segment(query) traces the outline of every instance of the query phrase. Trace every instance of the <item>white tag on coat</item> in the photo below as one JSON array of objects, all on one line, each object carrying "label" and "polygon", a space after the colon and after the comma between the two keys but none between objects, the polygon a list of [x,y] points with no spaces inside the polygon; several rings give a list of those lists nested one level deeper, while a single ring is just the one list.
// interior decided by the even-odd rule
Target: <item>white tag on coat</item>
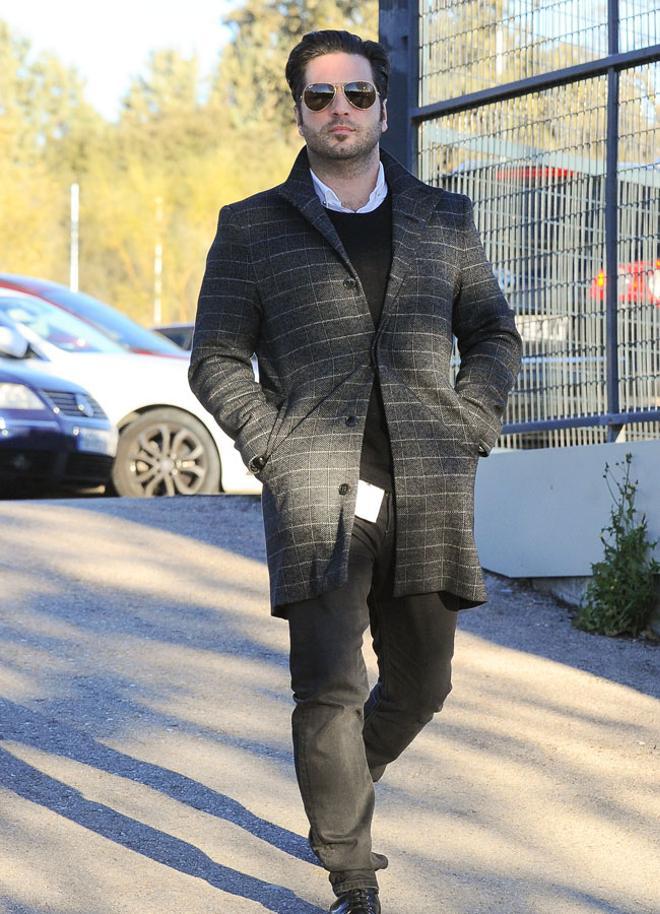
[{"label": "white tag on coat", "polygon": [[383,498],[385,493],[383,489],[359,479],[358,483],[355,516],[371,522],[376,522],[378,517]]}]

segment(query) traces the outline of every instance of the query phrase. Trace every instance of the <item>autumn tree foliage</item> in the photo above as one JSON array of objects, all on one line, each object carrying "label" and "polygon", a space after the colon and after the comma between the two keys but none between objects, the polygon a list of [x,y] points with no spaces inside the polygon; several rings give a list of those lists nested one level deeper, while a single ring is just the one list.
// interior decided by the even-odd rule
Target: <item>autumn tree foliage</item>
[{"label": "autumn tree foliage", "polygon": [[[284,180],[301,144],[283,71],[288,53],[305,32],[321,28],[345,28],[375,40],[378,32],[377,0],[244,0],[224,19],[230,35],[210,76],[202,77],[197,60],[168,49],[153,50],[123,96],[117,121],[106,121],[86,100],[83,79],[51,54],[34,55],[29,44],[0,20],[0,271],[30,274],[67,282],[69,258],[69,189],[72,182],[80,184],[80,287],[149,325],[153,315],[155,244],[163,247],[163,319],[184,320],[193,317],[205,259],[221,206]],[[519,77],[514,51],[525,37],[501,31],[506,0],[470,0],[451,6],[426,22],[425,47],[451,60],[422,85],[424,101],[432,101]],[[622,159],[652,161],[653,124],[660,116],[660,109],[648,77],[638,68],[620,74],[620,144]],[[518,127],[528,127],[529,145],[560,150],[571,144],[572,118],[558,118],[552,93],[536,93],[517,100]],[[594,153],[603,158],[603,111],[591,98],[592,80],[571,87],[576,112],[593,111],[583,136],[591,142]],[[536,62],[538,71],[581,62],[585,50],[567,40],[537,51],[548,58]],[[503,129],[496,105],[465,113],[465,132],[494,136]],[[437,151],[437,167],[444,173],[458,168],[465,150],[459,143]],[[497,72],[498,47],[504,54],[504,71]]]},{"label": "autumn tree foliage", "polygon": [[221,206],[284,180],[301,141],[293,127],[292,105],[283,75],[288,52],[307,30],[329,27],[347,28],[369,38],[377,38],[377,3],[373,0],[306,0],[278,3],[267,0],[247,0],[228,17],[231,39],[219,52],[215,71],[206,80],[200,75],[198,61],[168,49],[152,50],[141,75],[133,79],[122,100],[117,122],[106,121],[86,100],[83,79],[52,55],[35,55],[27,42],[0,20],[0,214],[0,271],[40,276],[67,283],[69,267],[69,191],[72,182],[80,184],[80,287],[149,325],[152,319],[155,244],[163,243],[163,318],[172,321],[192,318],[205,260]]}]

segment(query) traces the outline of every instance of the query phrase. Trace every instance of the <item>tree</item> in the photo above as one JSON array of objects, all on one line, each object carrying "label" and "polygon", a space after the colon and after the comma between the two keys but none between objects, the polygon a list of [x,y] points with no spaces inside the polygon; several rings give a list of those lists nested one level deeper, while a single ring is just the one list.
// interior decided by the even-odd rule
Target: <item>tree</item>
[{"label": "tree", "polygon": [[248,0],[244,5],[228,16],[226,20],[232,29],[232,38],[222,55],[211,95],[211,104],[228,113],[232,126],[239,130],[265,129],[271,138],[290,143],[297,142],[292,111],[292,101],[284,77],[285,64],[290,51],[306,32],[318,29],[335,28],[357,31],[363,38],[378,39],[378,5],[376,1],[335,0]]},{"label": "tree", "polygon": [[[66,281],[68,274],[69,184],[76,180],[81,186],[81,287],[147,322],[152,318],[154,244],[160,240],[164,248],[163,305],[165,317],[185,319],[193,315],[205,258],[221,206],[283,181],[301,144],[284,75],[287,54],[304,33],[319,28],[342,28],[372,39],[377,37],[377,0],[247,0],[227,17],[232,37],[220,56],[207,93],[196,61],[167,48],[153,51],[125,94],[117,123],[107,122],[86,102],[82,78],[53,55],[34,55],[28,42],[0,21],[0,212],[0,268]],[[603,163],[603,79],[484,108],[423,125],[424,168],[429,179],[452,172],[460,176],[461,162],[480,156],[491,164],[496,140],[514,135],[527,156],[583,147]],[[526,39],[509,0],[463,0],[422,19],[428,102],[518,77]],[[653,132],[659,116],[650,67],[638,67],[621,74],[620,145],[621,161],[654,161]],[[535,48],[537,70],[585,60],[585,46],[558,39]],[[564,100],[570,110],[558,111],[557,98]],[[458,82],[467,66],[466,83]]]},{"label": "tree", "polygon": [[0,234],[1,268],[17,272],[38,270],[42,275],[63,279],[68,269],[66,220],[68,207],[68,186],[75,171],[80,150],[77,137],[89,135],[103,122],[85,100],[83,82],[74,69],[65,67],[53,54],[32,55],[29,42],[13,35],[5,22],[0,21],[0,160],[2,164],[2,180],[0,184]]}]

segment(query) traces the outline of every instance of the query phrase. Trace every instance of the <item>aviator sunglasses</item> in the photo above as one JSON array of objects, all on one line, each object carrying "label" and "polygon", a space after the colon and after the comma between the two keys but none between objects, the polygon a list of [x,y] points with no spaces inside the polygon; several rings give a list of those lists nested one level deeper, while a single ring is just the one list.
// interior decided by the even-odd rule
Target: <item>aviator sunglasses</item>
[{"label": "aviator sunglasses", "polygon": [[302,99],[309,110],[316,112],[322,111],[332,103],[335,97],[337,89],[341,88],[346,99],[352,107],[361,110],[369,109],[375,102],[378,95],[377,89],[370,81],[353,81],[339,84],[321,83],[309,84],[302,93]]}]

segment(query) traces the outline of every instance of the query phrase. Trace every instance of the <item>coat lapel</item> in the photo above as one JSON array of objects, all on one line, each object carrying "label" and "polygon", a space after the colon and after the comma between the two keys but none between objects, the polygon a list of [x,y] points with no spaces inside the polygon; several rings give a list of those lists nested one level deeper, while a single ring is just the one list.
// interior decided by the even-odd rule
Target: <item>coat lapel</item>
[{"label": "coat lapel", "polygon": [[381,324],[392,308],[403,283],[413,264],[418,250],[418,240],[426,225],[438,200],[437,192],[420,181],[409,172],[391,155],[381,149],[381,159],[384,166],[386,179],[392,198],[392,260],[389,279],[382,311]]},{"label": "coat lapel", "polygon": [[[381,157],[389,190],[392,195],[392,263],[382,313],[381,321],[392,308],[403,283],[415,260],[418,238],[427,223],[438,200],[437,192],[420,181],[404,168],[393,156],[381,149]],[[309,164],[306,147],[302,147],[287,180],[277,188],[280,194],[298,209],[301,213],[328,242],[339,255],[353,277],[359,278],[335,229],[316,193],[309,172]]]},{"label": "coat lapel", "polygon": [[339,237],[334,227],[318,197],[313,185],[305,146],[299,152],[289,176],[285,182],[277,188],[280,194],[298,209],[301,213],[322,236],[326,239],[339,255],[354,278],[358,279],[357,274]]}]

